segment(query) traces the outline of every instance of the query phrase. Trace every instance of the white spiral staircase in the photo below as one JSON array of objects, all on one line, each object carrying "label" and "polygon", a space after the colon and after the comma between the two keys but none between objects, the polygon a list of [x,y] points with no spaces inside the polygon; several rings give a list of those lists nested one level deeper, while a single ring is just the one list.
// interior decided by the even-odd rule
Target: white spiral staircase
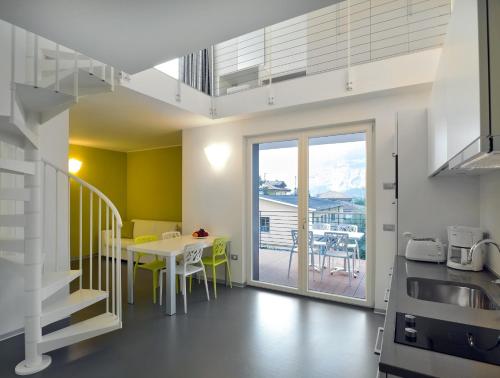
[{"label": "white spiral staircase", "polygon": [[[112,91],[116,80],[113,68],[11,25],[10,51],[11,55],[11,93],[9,114],[0,114],[0,141],[13,146],[22,151],[23,159],[12,159],[0,158],[0,172],[12,175],[16,182],[24,182],[23,187],[0,187],[0,200],[23,204],[24,211],[13,214],[0,214],[0,228],[22,230],[13,232],[14,237],[0,238],[0,264],[12,264],[21,265],[24,272],[24,306],[25,360],[16,365],[15,372],[22,375],[38,372],[50,365],[51,358],[44,353],[121,328],[121,252],[120,237],[122,222],[119,214],[112,202],[97,189],[75,176],[43,159],[39,149],[39,132],[46,122],[58,114],[70,108],[82,96]],[[67,266],[65,270],[48,271],[44,265],[44,258],[49,252],[46,245],[54,244],[70,256],[70,242],[64,248],[58,243],[47,243],[44,232],[46,224],[50,222],[60,225],[67,227],[69,240],[69,216],[65,219],[58,218],[61,194],[57,191],[61,186],[67,190],[68,207],[70,187],[75,185],[79,192],[79,206],[68,210],[79,213],[78,269],[72,270]],[[43,333],[42,328],[65,318],[100,301],[105,301],[105,310],[101,314],[50,333]],[[102,251],[100,237],[103,226],[110,230],[116,242]],[[84,237],[88,238],[89,270],[85,286],[83,281]],[[45,211],[48,204],[47,198],[55,198],[55,211],[50,212],[57,219],[48,219],[49,213]],[[69,294],[69,284],[79,278],[78,289]],[[83,235],[83,222],[89,229],[88,235]],[[3,51],[9,51],[9,46],[0,46]],[[84,203],[90,204],[84,212]]]}]

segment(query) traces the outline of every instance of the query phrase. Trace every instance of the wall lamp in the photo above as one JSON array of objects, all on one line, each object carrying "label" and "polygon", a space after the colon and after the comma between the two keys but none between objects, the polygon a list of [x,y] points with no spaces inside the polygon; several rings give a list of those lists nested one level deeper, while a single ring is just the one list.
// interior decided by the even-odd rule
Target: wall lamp
[{"label": "wall lamp", "polygon": [[68,169],[70,173],[75,174],[81,169],[82,163],[82,162],[74,158],[70,158],[68,162]]},{"label": "wall lamp", "polygon": [[207,159],[214,170],[215,171],[220,171],[224,169],[226,165],[229,158],[231,152],[230,147],[227,143],[217,143],[206,146],[204,150]]}]

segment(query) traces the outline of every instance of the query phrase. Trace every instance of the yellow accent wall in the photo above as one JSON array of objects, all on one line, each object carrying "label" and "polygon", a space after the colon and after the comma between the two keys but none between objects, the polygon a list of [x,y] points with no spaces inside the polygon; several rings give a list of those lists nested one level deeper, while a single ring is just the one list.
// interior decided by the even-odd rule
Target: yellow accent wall
[{"label": "yellow accent wall", "polygon": [[182,146],[134,152],[128,152],[127,157],[127,213],[128,219],[141,219],[182,221]]},{"label": "yellow accent wall", "polygon": [[[126,220],[127,188],[127,154],[122,152],[118,152],[76,145],[69,145],[69,158],[74,158],[80,160],[83,164],[76,176],[84,180],[97,188],[113,202],[117,208],[123,220]],[[70,208],[71,232],[70,236],[71,256],[79,256],[79,213],[80,187],[78,183],[71,181],[71,187]],[[90,194],[88,190],[84,189],[82,193],[83,213],[82,236],[83,255],[89,255],[89,250],[90,238],[89,231],[90,227],[89,218],[89,208]],[[98,247],[98,198],[94,195],[93,202],[93,251],[96,252]],[[101,228],[105,230],[105,206],[102,202]]]},{"label": "yellow accent wall", "polygon": [[[123,220],[140,219],[182,221],[182,146],[126,153],[76,145],[69,145],[69,158],[74,158],[83,162],[82,166],[76,176],[90,183],[106,195],[116,206]],[[71,182],[71,224],[70,237],[71,255],[76,258],[79,254],[79,205],[80,193],[78,183]],[[83,203],[82,245],[83,249],[83,255],[89,255],[90,234],[89,209],[90,193],[85,188],[82,193]],[[93,204],[93,253],[98,252],[98,199],[94,195]],[[105,230],[105,208],[103,202],[101,217],[101,229]]]}]

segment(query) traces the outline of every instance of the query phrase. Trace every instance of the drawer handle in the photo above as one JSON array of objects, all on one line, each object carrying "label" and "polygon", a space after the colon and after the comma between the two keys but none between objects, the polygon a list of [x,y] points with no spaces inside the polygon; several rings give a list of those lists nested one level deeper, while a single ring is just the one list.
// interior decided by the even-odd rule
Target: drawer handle
[{"label": "drawer handle", "polygon": [[[375,342],[374,351],[375,354],[379,355],[381,354],[382,344],[382,339],[379,344],[380,336],[383,335],[384,329],[383,327],[378,327],[377,333],[377,337]],[[380,343],[380,347],[379,345]]]},{"label": "drawer handle", "polygon": [[385,291],[384,298],[384,302],[388,303],[387,302],[389,301],[390,289],[386,289]]}]

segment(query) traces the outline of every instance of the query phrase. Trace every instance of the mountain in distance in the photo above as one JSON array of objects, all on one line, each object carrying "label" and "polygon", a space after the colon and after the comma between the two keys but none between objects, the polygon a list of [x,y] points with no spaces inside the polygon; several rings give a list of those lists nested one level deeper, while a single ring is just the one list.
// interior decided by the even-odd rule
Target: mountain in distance
[{"label": "mountain in distance", "polygon": [[366,189],[364,188],[352,188],[344,191],[344,193],[348,195],[353,198],[356,198],[365,199],[366,195]]}]

